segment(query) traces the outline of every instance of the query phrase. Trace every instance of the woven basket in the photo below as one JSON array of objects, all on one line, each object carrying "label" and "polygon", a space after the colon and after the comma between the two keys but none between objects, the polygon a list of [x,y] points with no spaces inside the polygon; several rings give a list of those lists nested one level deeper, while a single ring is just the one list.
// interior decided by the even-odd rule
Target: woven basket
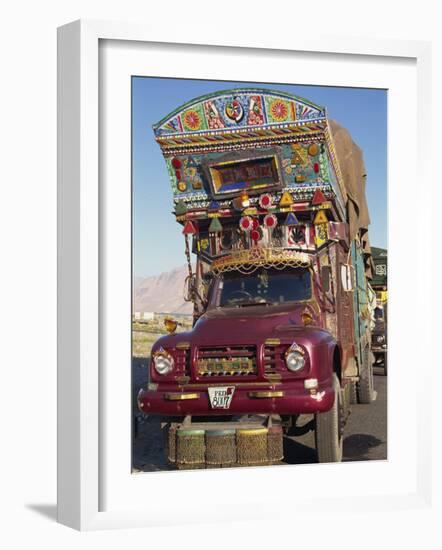
[{"label": "woven basket", "polygon": [[204,430],[198,429],[178,429],[176,432],[176,462],[179,467],[184,467],[188,468],[195,467],[204,467],[205,461],[205,443]]},{"label": "woven basket", "polygon": [[268,428],[267,447],[268,459],[269,463],[276,463],[280,462],[283,458],[283,432],[281,426],[273,426]]},{"label": "woven basket", "polygon": [[267,436],[268,432],[267,428],[255,428],[251,429],[239,429],[236,434],[237,448],[237,460],[239,464],[246,465],[254,465],[263,464],[268,461],[267,440]]},{"label": "woven basket", "polygon": [[176,461],[176,433],[177,431],[176,426],[169,426],[168,430],[167,431],[168,435],[167,440],[167,447],[166,454],[167,458],[170,463],[175,463]]},{"label": "woven basket", "polygon": [[206,463],[208,467],[212,467],[228,465],[236,463],[236,446],[235,429],[221,429],[219,430],[210,430],[206,431]]}]

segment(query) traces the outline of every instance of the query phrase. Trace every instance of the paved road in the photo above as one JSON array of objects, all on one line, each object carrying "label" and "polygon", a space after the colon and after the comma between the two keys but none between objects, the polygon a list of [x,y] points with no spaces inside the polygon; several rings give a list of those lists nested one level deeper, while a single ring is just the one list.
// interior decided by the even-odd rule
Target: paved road
[{"label": "paved road", "polygon": [[[353,405],[351,414],[348,420],[344,434],[344,461],[379,460],[386,460],[387,454],[387,377],[383,376],[382,368],[375,368],[374,384],[378,399],[369,405]],[[133,457],[133,465],[134,471],[154,471],[171,469],[165,459],[163,450],[164,446],[161,430],[161,418],[152,416],[143,422],[138,424],[138,431],[137,436],[134,440]],[[302,417],[303,434],[284,438],[284,459],[283,464],[301,464],[317,462],[312,425],[312,417]],[[134,397],[140,386],[145,384],[147,373],[147,366],[144,360],[134,360],[133,374],[134,388]]]},{"label": "paved road", "polygon": [[[351,413],[344,431],[343,454],[343,461],[378,460],[385,460],[387,456],[387,377],[383,376],[382,368],[375,368],[374,384],[377,395],[376,400],[369,405],[352,405]],[[313,463],[317,461],[316,456],[313,431],[309,430],[305,435],[294,437],[285,437],[284,444],[285,463],[294,464]],[[308,417],[304,422],[308,425]]]}]

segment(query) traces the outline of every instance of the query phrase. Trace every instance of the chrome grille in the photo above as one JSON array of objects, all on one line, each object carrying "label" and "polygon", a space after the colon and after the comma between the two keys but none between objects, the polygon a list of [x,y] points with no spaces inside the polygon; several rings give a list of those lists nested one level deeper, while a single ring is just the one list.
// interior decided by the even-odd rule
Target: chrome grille
[{"label": "chrome grille", "polygon": [[234,376],[239,376],[243,377],[257,374],[256,355],[256,350],[255,346],[234,346],[222,347],[199,348],[197,358],[197,375],[203,377]]},{"label": "chrome grille", "polygon": [[267,344],[264,348],[264,374],[280,374],[287,371],[285,363],[285,354],[288,348],[288,345],[278,345],[272,346]]},{"label": "chrome grille", "polygon": [[176,367],[177,372],[181,374],[189,376],[190,374],[190,348],[185,349],[176,349],[174,352],[174,356]]}]

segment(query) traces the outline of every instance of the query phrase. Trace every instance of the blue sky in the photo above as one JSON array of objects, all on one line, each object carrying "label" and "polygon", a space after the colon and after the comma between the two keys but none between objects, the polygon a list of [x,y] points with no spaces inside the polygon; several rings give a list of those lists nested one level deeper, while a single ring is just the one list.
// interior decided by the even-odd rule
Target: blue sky
[{"label": "blue sky", "polygon": [[179,106],[198,96],[216,91],[239,87],[253,86],[290,92],[327,108],[328,116],[349,130],[353,139],[363,151],[367,175],[367,196],[371,221],[369,232],[372,246],[387,248],[387,90],[276,84],[132,77],[133,185],[133,276],[147,276],[162,273],[185,263],[184,244],[180,226],[172,213],[172,194],[165,163],[152,131],[152,125]]}]

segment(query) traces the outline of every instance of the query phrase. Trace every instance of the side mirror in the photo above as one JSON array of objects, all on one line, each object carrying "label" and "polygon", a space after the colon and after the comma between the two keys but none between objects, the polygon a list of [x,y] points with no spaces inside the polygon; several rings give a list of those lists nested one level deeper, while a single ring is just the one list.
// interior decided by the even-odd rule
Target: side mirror
[{"label": "side mirror", "polygon": [[354,290],[354,267],[348,264],[342,264],[341,267],[341,281],[343,290],[347,292]]},{"label": "side mirror", "polygon": [[192,275],[188,275],[185,280],[184,285],[184,296],[183,296],[185,301],[188,302],[194,301],[196,283],[196,279],[194,274]]},{"label": "side mirror", "polygon": [[322,266],[321,271],[321,278],[323,290],[326,292],[329,292],[331,287],[331,267],[329,266]]}]

